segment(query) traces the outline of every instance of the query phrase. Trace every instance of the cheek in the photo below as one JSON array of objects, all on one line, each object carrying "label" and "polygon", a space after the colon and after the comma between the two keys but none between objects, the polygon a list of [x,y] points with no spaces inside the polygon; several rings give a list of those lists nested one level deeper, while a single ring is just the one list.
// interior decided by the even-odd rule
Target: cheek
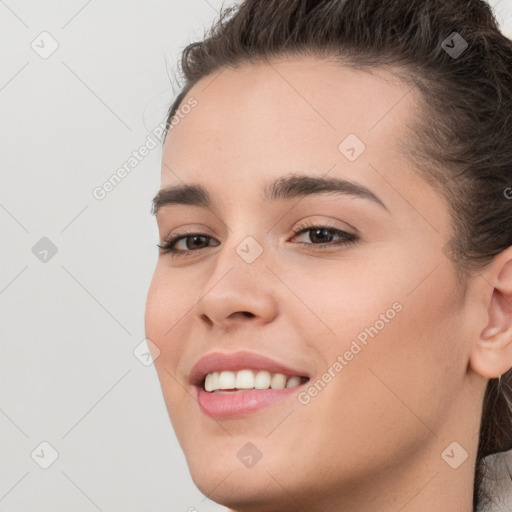
[{"label": "cheek", "polygon": [[[318,360],[323,360],[326,367],[319,369],[321,381],[330,380],[311,402],[306,408],[312,419],[324,417],[326,429],[332,429],[331,435],[327,435],[334,443],[342,444],[351,438],[355,443],[354,432],[358,432],[358,439],[375,439],[375,429],[379,429],[379,436],[387,439],[386,444],[378,443],[378,450],[387,451],[386,456],[392,457],[394,453],[407,453],[407,449],[413,450],[419,438],[428,438],[442,423],[447,416],[455,394],[450,392],[465,372],[467,361],[463,358],[462,319],[456,285],[449,267],[441,263],[428,279],[421,281],[434,266],[435,262],[428,267],[412,269],[409,274],[396,271],[406,267],[387,265],[387,273],[375,273],[375,279],[364,279],[364,274],[339,275],[328,283],[319,281],[309,304],[317,308],[323,321],[335,332],[330,340],[324,339],[313,346]],[[323,379],[321,373],[330,369],[337,377]],[[342,356],[342,369],[332,367]]]},{"label": "cheek", "polygon": [[[457,380],[464,374],[467,362],[461,355],[462,344],[460,327],[461,319],[454,295],[450,290],[450,276],[440,274],[408,295],[397,294],[403,309],[373,337],[369,336],[359,356],[361,373],[354,369],[352,382],[360,384],[352,386],[353,392],[357,393],[358,388],[372,389],[372,393],[366,393],[364,402],[384,413],[388,407],[395,409],[395,414],[386,414],[387,418],[401,418],[411,429],[429,431],[426,425],[434,430],[443,420],[454,397],[450,392]],[[370,319],[374,327],[378,327],[377,323]]]},{"label": "cheek", "polygon": [[153,359],[168,414],[172,424],[181,432],[182,428],[180,426],[183,421],[183,417],[187,417],[186,411],[193,404],[183,385],[177,382],[182,381],[185,377],[179,374],[179,364],[188,338],[187,334],[190,314],[193,310],[193,299],[188,297],[184,288],[178,288],[160,273],[155,272],[147,296],[145,312],[145,332]]},{"label": "cheek", "polygon": [[176,333],[181,327],[181,322],[185,323],[188,317],[193,311],[194,301],[191,287],[176,283],[170,279],[167,272],[161,268],[159,263],[153,277],[147,295],[145,311],[145,324],[146,336],[154,342],[160,350],[165,351],[169,345],[174,344],[173,339],[177,337]]},{"label": "cheek", "polygon": [[190,336],[190,325],[194,310],[194,296],[191,287],[178,286],[170,280],[168,276],[157,268],[148,291],[145,310],[145,332],[151,352],[157,355],[154,362],[165,396],[169,395],[177,398],[182,388],[176,385],[176,379],[182,380],[187,377],[178,374],[179,364]]},{"label": "cheek", "polygon": [[[369,338],[365,331],[377,322],[380,330],[382,322],[379,315],[385,315],[387,322],[400,314],[395,309],[400,308],[399,304],[393,308],[393,304],[399,303],[404,294],[400,292],[400,281],[393,276],[393,265],[387,261],[366,261],[364,255],[354,256],[348,255],[342,260],[321,260],[309,264],[307,274],[302,266],[287,272],[285,276],[286,282],[293,283],[292,288],[298,297],[291,297],[286,307],[286,314],[292,316],[294,325],[301,325],[304,339],[325,363],[332,363],[332,357],[349,350],[351,340],[359,336]],[[330,347],[337,352],[326,351],[326,347]]]}]

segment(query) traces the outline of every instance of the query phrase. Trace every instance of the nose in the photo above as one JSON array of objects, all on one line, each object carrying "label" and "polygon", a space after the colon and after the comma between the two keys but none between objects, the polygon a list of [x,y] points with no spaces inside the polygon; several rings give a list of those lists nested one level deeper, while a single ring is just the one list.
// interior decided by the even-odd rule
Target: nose
[{"label": "nose", "polygon": [[266,265],[266,256],[264,251],[256,260],[249,263],[244,258],[244,253],[240,249],[240,245],[244,250],[245,246],[242,242],[238,247],[225,247],[221,254],[217,257],[214,270],[207,280],[201,287],[201,292],[195,303],[195,314],[199,320],[209,328],[217,327],[223,330],[229,330],[248,323],[263,325],[274,320],[278,313],[278,281]]}]

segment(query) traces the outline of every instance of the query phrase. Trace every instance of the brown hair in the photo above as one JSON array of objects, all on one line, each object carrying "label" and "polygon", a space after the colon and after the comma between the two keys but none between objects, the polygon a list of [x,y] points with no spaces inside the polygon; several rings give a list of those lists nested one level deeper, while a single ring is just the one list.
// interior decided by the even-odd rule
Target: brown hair
[{"label": "brown hair", "polygon": [[[460,281],[482,270],[501,252],[512,245],[512,135],[512,41],[503,35],[489,5],[482,0],[246,0],[237,6],[222,8],[219,18],[202,41],[189,44],[183,51],[180,64],[186,83],[168,111],[166,133],[184,97],[199,80],[224,68],[266,62],[275,57],[313,56],[360,69],[382,68],[388,70],[421,92],[422,106],[414,125],[410,127],[410,138],[399,144],[425,178],[445,196],[450,207],[453,234],[445,248]],[[490,379],[485,393],[474,483],[473,508],[489,503],[491,497],[482,484],[486,471],[484,457],[512,448],[512,369],[500,379]],[[448,52],[456,44],[461,48],[467,45],[460,55]]]}]

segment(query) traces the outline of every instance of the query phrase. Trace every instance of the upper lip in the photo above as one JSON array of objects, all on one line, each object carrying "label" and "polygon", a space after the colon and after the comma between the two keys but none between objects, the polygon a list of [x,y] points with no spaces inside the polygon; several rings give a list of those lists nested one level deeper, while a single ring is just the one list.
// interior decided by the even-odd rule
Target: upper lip
[{"label": "upper lip", "polygon": [[194,385],[199,386],[202,382],[206,375],[215,371],[236,371],[244,369],[266,370],[272,373],[281,373],[288,376],[302,376],[310,378],[306,371],[290,368],[268,357],[256,353],[245,351],[240,351],[228,353],[215,351],[202,356],[195,364],[192,369],[190,375],[190,382]]}]

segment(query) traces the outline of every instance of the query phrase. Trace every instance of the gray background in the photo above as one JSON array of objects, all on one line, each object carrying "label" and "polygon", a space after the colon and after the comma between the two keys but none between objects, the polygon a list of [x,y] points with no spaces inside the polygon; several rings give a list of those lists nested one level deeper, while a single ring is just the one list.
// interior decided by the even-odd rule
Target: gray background
[{"label": "gray background", "polygon": [[[225,510],[207,499],[195,488],[168,419],[156,373],[144,357],[144,311],[146,295],[157,258],[158,231],[150,212],[150,202],[159,187],[161,150],[159,144],[101,201],[92,194],[147,141],[148,134],[159,124],[178,89],[173,75],[181,49],[198,38],[216,17],[222,0],[127,0],[47,2],[0,0],[0,160],[1,164],[0,213],[1,256],[0,293],[0,511],[188,511],[209,512]],[[512,0],[492,1],[507,34],[512,38]],[[52,464],[52,449],[41,442],[49,443],[59,456]],[[53,44],[59,47],[48,56]]]}]

